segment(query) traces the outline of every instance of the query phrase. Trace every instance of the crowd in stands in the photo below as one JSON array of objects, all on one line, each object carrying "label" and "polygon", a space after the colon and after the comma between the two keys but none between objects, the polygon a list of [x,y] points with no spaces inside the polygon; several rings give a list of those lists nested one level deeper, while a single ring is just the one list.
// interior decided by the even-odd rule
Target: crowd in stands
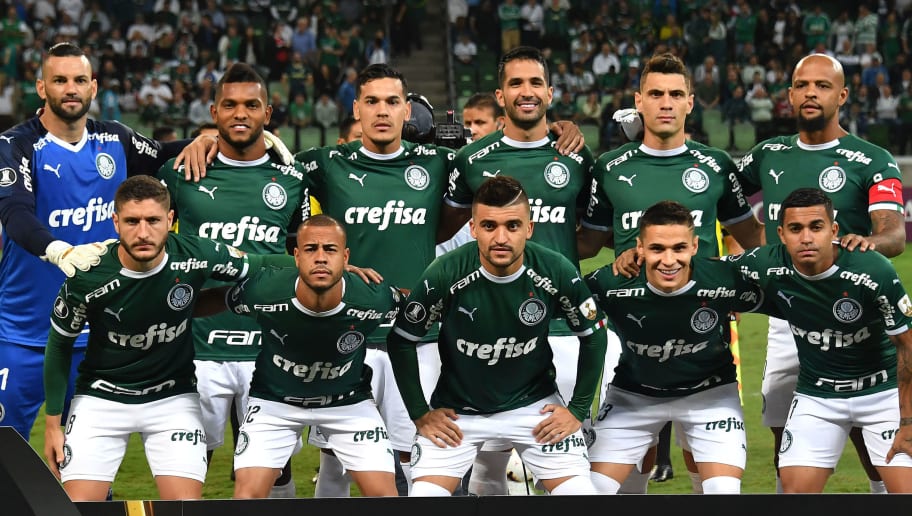
[{"label": "crowd in stands", "polygon": [[756,141],[775,135],[796,132],[787,94],[793,65],[803,56],[816,52],[829,54],[844,64],[849,90],[848,106],[841,111],[843,127],[863,137],[887,138],[882,144],[898,154],[912,153],[912,4],[907,0],[800,2],[787,0],[449,0],[449,13],[453,28],[454,52],[461,62],[470,63],[484,53],[498,54],[519,44],[540,46],[550,57],[554,98],[549,117],[600,124],[600,148],[606,150],[622,141],[611,115],[619,108],[633,107],[642,59],[658,52],[670,51],[683,59],[693,71],[694,111],[688,119],[688,129],[696,138],[705,138],[704,122],[709,114],[727,124],[750,123],[756,129]]}]

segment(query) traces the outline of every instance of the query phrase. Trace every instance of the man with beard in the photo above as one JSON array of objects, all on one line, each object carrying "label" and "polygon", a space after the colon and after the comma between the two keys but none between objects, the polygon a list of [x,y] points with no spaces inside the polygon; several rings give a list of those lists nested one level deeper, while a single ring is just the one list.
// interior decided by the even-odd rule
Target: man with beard
[{"label": "man with beard", "polygon": [[[163,143],[146,138],[118,122],[90,120],[87,114],[97,90],[90,62],[79,47],[71,43],[59,43],[48,50],[36,87],[45,104],[40,113],[0,135],[0,222],[5,230],[0,273],[0,424],[13,426],[26,440],[44,398],[41,377],[44,346],[48,336],[47,314],[51,309],[60,284],[78,268],[85,270],[99,259],[106,246],[73,246],[115,237],[112,221],[114,191],[128,175],[154,172],[168,159],[177,155],[188,144],[187,140]],[[75,343],[71,378],[75,378],[75,367],[82,359],[87,340],[87,331]],[[187,160],[190,165],[203,161],[200,155]],[[212,137],[201,137],[195,141],[213,143]]]},{"label": "man with beard", "polygon": [[[44,383],[47,394],[45,452],[51,471],[60,478],[69,497],[75,501],[104,501],[122,460],[132,432],[141,433],[148,462],[162,499],[200,499],[206,472],[206,440],[195,382],[190,326],[203,284],[211,278],[236,282],[265,263],[262,257],[247,254],[222,243],[194,236],[168,235],[173,219],[168,191],[158,180],[142,174],[125,180],[115,193],[112,220],[121,241],[107,244],[99,264],[66,280],[54,300],[44,366]],[[76,392],[64,432],[62,415],[74,344],[87,323],[91,327],[84,359],[79,365]]]},{"label": "man with beard", "polygon": [[[832,199],[840,232],[841,247],[851,250],[857,247],[866,248],[865,239],[873,244],[872,248],[889,258],[902,253],[905,247],[905,227],[903,217],[902,176],[898,166],[888,151],[850,134],[839,125],[839,111],[849,97],[843,70],[838,60],[822,54],[813,54],[800,60],[794,70],[788,96],[798,119],[798,135],[771,138],[756,145],[740,162],[741,182],[747,196],[761,190],[766,211],[766,241],[776,242],[781,204],[788,194],[801,187],[819,187]],[[782,433],[797,381],[798,363],[795,341],[786,321],[771,317],[762,389],[763,401],[763,423],[772,430],[778,451],[782,440]],[[883,484],[870,462],[860,432],[852,431],[852,439],[871,482],[871,492],[884,492]],[[777,474],[777,492],[783,491]]]},{"label": "man with beard", "polygon": [[[166,182],[175,208],[180,232],[213,239],[251,253],[266,254],[285,254],[288,236],[300,221],[309,215],[308,182],[303,166],[274,151],[268,153],[264,130],[272,114],[266,82],[251,66],[237,62],[227,70],[216,85],[214,103],[209,107],[219,135],[217,157],[207,168],[205,177],[196,182],[186,179],[182,167],[175,171],[171,161],[161,167],[157,176]],[[260,349],[262,332],[256,321],[228,312],[198,320],[193,326],[196,373],[210,460],[213,451],[221,446],[231,407],[235,406],[240,421],[245,411],[255,361]],[[277,480],[271,497],[293,498],[295,490],[289,463],[282,474]]]}]

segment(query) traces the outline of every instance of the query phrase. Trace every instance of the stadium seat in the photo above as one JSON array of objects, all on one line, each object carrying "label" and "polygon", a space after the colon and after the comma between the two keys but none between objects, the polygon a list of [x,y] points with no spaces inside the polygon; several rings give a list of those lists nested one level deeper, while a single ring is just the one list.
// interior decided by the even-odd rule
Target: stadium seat
[{"label": "stadium seat", "polygon": [[890,128],[888,125],[880,123],[873,123],[868,126],[867,140],[872,143],[886,149],[890,149]]},{"label": "stadium seat", "polygon": [[735,150],[747,153],[756,143],[756,127],[750,122],[735,123],[733,129],[734,141],[733,143]]},{"label": "stadium seat", "polygon": [[730,127],[718,117],[705,117],[710,111],[704,112],[703,128],[707,135],[709,145],[720,149],[727,150],[731,145],[731,140]]}]

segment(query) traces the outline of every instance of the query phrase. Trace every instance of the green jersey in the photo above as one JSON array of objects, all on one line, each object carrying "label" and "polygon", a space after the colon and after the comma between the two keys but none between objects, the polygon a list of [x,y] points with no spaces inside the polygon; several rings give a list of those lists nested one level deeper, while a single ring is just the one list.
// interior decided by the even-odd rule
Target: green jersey
[{"label": "green jersey", "polygon": [[[220,154],[207,169],[205,177],[196,182],[184,180],[184,167],[176,171],[172,169],[173,161],[167,163],[158,171],[158,177],[166,182],[176,211],[179,231],[184,234],[192,234],[224,242],[247,252],[261,254],[285,254],[287,236],[294,226],[309,214],[308,180],[301,164],[285,165],[268,153],[256,161],[235,161]],[[197,360],[253,361],[260,349],[261,329],[251,320],[226,311],[215,316],[202,318],[194,324],[193,335]]]},{"label": "green jersey", "polygon": [[636,238],[639,234],[639,218],[645,210],[659,201],[674,200],[689,208],[693,216],[699,243],[698,252],[700,256],[718,256],[720,248],[716,230],[717,219],[725,227],[751,218],[752,212],[736,175],[737,169],[729,155],[724,151],[688,140],[681,148],[665,151],[651,149],[638,142],[632,142],[601,155],[594,166],[594,180],[588,207],[582,221],[583,226],[600,231],[614,230],[614,247],[616,255],[636,246]]},{"label": "green jersey", "polygon": [[897,387],[896,369],[897,363],[895,347],[887,336],[906,332],[912,323],[912,304],[888,259],[875,252],[850,252],[840,248],[834,265],[826,271],[815,276],[805,276],[795,269],[785,246],[775,245],[752,249],[742,255],[730,256],[728,260],[739,266],[744,274],[757,281],[766,294],[766,305],[762,311],[787,320],[796,342],[800,366],[796,392],[823,398],[843,398],[865,395]]},{"label": "green jersey", "polygon": [[347,405],[371,398],[371,369],[364,364],[366,338],[383,322],[391,322],[396,316],[400,299],[399,291],[388,284],[367,284],[354,274],[346,272],[342,276],[343,295],[341,303],[330,311],[314,312],[300,303],[294,293],[300,274],[296,267],[263,267],[252,271],[247,279],[232,289],[225,298],[230,310],[253,318],[263,329],[263,348],[257,359],[250,390],[250,396],[305,407],[313,407]]},{"label": "green jersey", "polygon": [[827,144],[809,145],[800,142],[797,135],[771,138],[757,145],[740,161],[740,177],[747,196],[761,190],[765,207],[767,242],[778,242],[777,228],[782,201],[794,190],[805,187],[820,188],[832,199],[840,232],[870,235],[872,230],[869,212],[882,209],[903,212],[902,175],[894,159],[886,150],[849,134]]},{"label": "green jersey", "polygon": [[[374,268],[393,285],[412,285],[419,275],[435,258],[436,232],[440,215],[442,199],[453,156],[452,149],[403,141],[400,150],[393,155],[378,155],[365,149],[359,140],[341,146],[312,149],[298,154],[297,159],[303,163],[311,180],[311,193],[320,203],[324,212],[345,224],[351,264]],[[371,344],[383,344],[389,325],[369,338]]]},{"label": "green jersey", "polygon": [[414,345],[437,322],[441,323],[438,343],[442,367],[440,377],[431,399],[432,407],[449,407],[462,414],[489,414],[526,406],[557,391],[551,347],[548,342],[549,319],[562,316],[581,341],[577,382],[568,407],[580,421],[587,415],[601,372],[607,340],[604,330],[604,318],[573,263],[559,253],[532,242],[527,242],[521,268],[509,277],[493,276],[481,266],[477,241],[472,241],[440,257],[428,268],[412,290],[389,338],[389,355],[409,414],[415,420],[427,411],[424,395],[410,376],[418,377]]},{"label": "green jersey", "polygon": [[612,275],[611,265],[593,271],[586,279],[595,299],[613,324],[623,349],[611,384],[623,389],[654,397],[674,397],[683,396],[736,381],[736,372],[732,354],[725,336],[730,312],[750,312],[757,309],[764,296],[757,286],[743,278],[738,270],[726,263],[710,258],[694,257],[692,278],[681,288],[668,294],[648,284],[644,268],[633,278]]},{"label": "green jersey", "polygon": [[[228,245],[194,236],[171,234],[167,239],[161,264],[147,272],[136,272],[125,269],[118,258],[118,243],[111,243],[100,264],[65,281],[54,304],[46,368],[46,381],[59,381],[64,388],[69,369],[69,349],[86,323],[90,324],[89,340],[76,382],[76,394],[89,395],[123,403],[143,403],[195,391],[194,352],[191,340],[191,320],[200,289],[210,278],[233,282],[246,276],[250,264],[259,264],[259,257],[247,255]],[[63,406],[63,391],[48,394],[49,413],[59,413]]]}]

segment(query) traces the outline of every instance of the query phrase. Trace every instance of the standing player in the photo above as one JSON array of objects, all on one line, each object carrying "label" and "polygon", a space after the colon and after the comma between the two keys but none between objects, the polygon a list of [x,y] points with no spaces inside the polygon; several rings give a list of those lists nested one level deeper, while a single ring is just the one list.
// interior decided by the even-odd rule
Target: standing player
[{"label": "standing player", "polygon": [[[477,450],[489,439],[508,440],[550,494],[596,494],[589,478],[585,439],[581,430],[601,374],[606,341],[603,319],[574,263],[552,249],[527,241],[533,234],[529,200],[518,180],[500,175],[480,185],[473,201],[471,228],[476,240],[438,258],[421,276],[388,338],[389,353],[400,391],[419,432],[412,450],[413,496],[445,496],[452,493],[474,461]],[[557,390],[551,347],[545,344],[551,318],[563,317],[580,341],[579,363],[573,394],[566,406]],[[420,387],[416,345],[435,323],[441,322],[439,351],[443,366],[429,405]]]},{"label": "standing player", "polygon": [[[26,440],[44,398],[41,373],[48,326],[46,315],[52,308],[56,294],[66,276],[40,258],[57,265],[70,277],[78,267],[84,270],[98,259],[98,254],[107,247],[70,245],[101,241],[116,236],[111,219],[115,189],[129,174],[152,173],[187,144],[186,140],[164,143],[148,139],[118,122],[90,120],[87,114],[97,90],[90,62],[78,46],[71,43],[59,43],[50,48],[42,64],[42,78],[37,80],[36,87],[45,104],[40,114],[0,134],[0,224],[4,229],[3,255],[0,259],[0,425],[12,425]],[[72,395],[75,367],[82,359],[88,336],[86,331],[74,344],[73,368],[67,399]],[[211,144],[211,138],[200,138]]]},{"label": "standing player", "polygon": [[[236,63],[225,72],[215,87],[215,102],[209,107],[218,132],[218,155],[198,183],[184,179],[183,165],[176,171],[169,161],[159,170],[158,177],[166,181],[177,215],[180,232],[210,238],[252,253],[263,254],[284,254],[289,233],[297,223],[309,215],[307,180],[303,167],[293,161],[286,163],[280,154],[267,153],[264,127],[269,123],[272,108],[268,103],[267,84],[253,68],[243,63]],[[248,392],[263,333],[255,321],[226,311],[212,317],[202,318],[193,325],[196,370],[209,458],[214,450],[222,445],[231,407],[235,406],[239,419],[246,411]],[[276,483],[272,496],[294,498],[294,489],[289,463]]]},{"label": "standing player", "polygon": [[789,407],[777,460],[784,493],[821,493],[842,454],[850,429],[860,427],[868,455],[890,493],[912,493],[912,331],[912,304],[890,262],[880,254],[848,249],[840,239],[833,202],[819,188],[798,188],[777,204],[781,245],[752,249],[728,260],[758,282],[775,311],[787,320],[787,327],[795,340],[800,363],[794,396]]},{"label": "standing player", "polygon": [[752,312],[763,301],[762,293],[728,264],[698,255],[698,244],[691,210],[678,202],[662,201],[645,210],[640,218],[636,253],[644,259],[640,273],[632,278],[612,274],[612,266],[601,267],[585,278],[592,292],[620,336],[623,350],[610,386],[593,423],[596,437],[589,450],[593,482],[602,494],[615,494],[658,437],[661,429],[670,419],[686,437],[702,479],[702,493],[740,493],[740,482],[746,462],[746,437],[733,357],[726,338],[729,312]]},{"label": "standing player", "polygon": [[[579,251],[582,258],[594,257],[613,235],[615,255],[614,270],[628,277],[637,276],[642,257],[637,254],[636,238],[639,234],[639,219],[647,208],[662,200],[675,200],[691,210],[700,244],[697,251],[700,256],[719,256],[720,249],[715,226],[718,219],[743,246],[754,247],[762,244],[762,226],[752,212],[735,176],[737,168],[727,152],[686,139],[685,122],[693,107],[693,95],[689,71],[680,59],[669,54],[660,54],[649,59],[643,68],[639,90],[635,94],[636,109],[641,114],[644,128],[642,142],[631,142],[601,155],[593,168],[595,177],[591,197],[578,234]],[[630,475],[625,491],[645,493],[650,467],[644,467],[640,472]],[[696,490],[703,483],[698,479],[692,479]]]},{"label": "standing player", "polygon": [[349,256],[344,229],[337,221],[326,215],[318,215],[300,224],[294,254],[297,267],[263,268],[252,271],[249,278],[229,292],[226,299],[231,310],[254,318],[262,329],[263,345],[250,388],[250,400],[240,434],[235,457],[236,479],[235,498],[264,498],[295,450],[305,426],[318,426],[339,459],[365,496],[397,496],[392,450],[387,431],[371,395],[371,368],[364,363],[366,337],[382,323],[392,321],[398,311],[399,291],[388,284],[367,284],[352,272],[344,272]]},{"label": "standing player", "polygon": [[[44,381],[47,394],[45,452],[51,471],[60,478],[70,498],[76,501],[104,500],[122,460],[131,433],[141,432],[146,455],[162,499],[200,499],[206,471],[206,441],[195,384],[190,321],[203,284],[211,277],[227,281],[244,279],[250,265],[259,264],[259,257],[248,257],[231,246],[194,236],[168,235],[173,220],[167,188],[149,176],[135,176],[124,181],[115,194],[113,222],[121,240],[110,244],[99,265],[86,272],[78,273],[63,284],[53,305],[44,368]],[[76,392],[63,432],[61,419],[72,357],[72,348],[86,323],[91,326],[85,359],[79,364]]]},{"label": "standing player", "polygon": [[[795,67],[789,92],[790,101],[797,116],[798,135],[771,138],[758,144],[740,161],[741,179],[746,195],[750,195],[761,189],[766,210],[766,240],[776,241],[776,222],[780,220],[781,202],[791,191],[803,187],[820,187],[831,197],[836,210],[843,248],[852,249],[864,238],[876,245],[876,250],[888,258],[899,255],[905,249],[905,225],[903,219],[902,178],[898,165],[887,151],[848,133],[839,124],[839,111],[849,97],[842,67],[838,61],[823,54],[813,54],[802,59]],[[763,403],[763,424],[772,430],[778,451],[782,438],[782,431],[797,381],[798,364],[794,340],[785,321],[770,317],[767,354],[762,387]],[[884,487],[865,452],[860,433],[856,431],[851,437],[871,481],[871,492],[883,492]],[[782,490],[777,481],[777,492]]]}]

